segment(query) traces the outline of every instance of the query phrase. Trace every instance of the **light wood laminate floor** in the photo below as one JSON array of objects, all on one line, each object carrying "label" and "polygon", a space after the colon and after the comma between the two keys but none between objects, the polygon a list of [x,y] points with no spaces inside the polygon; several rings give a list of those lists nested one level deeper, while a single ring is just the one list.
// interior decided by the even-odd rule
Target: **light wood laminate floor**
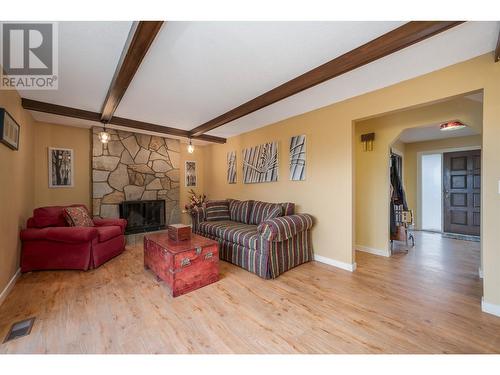
[{"label": "light wood laminate floor", "polygon": [[0,309],[0,340],[4,337],[13,322],[33,316],[36,320],[31,335],[0,345],[0,353],[481,353],[500,352],[500,318],[481,312],[482,283],[478,276],[479,243],[440,238],[439,234],[417,233],[418,246],[407,254],[400,253],[388,258],[357,252],[357,271],[352,273],[313,261],[289,271],[275,280],[264,280],[235,266],[221,261],[221,281],[176,299],[169,297],[166,286],[157,282],[150,272],[142,268],[142,246],[128,247],[125,253],[98,269],[88,272],[69,271],[28,273],[22,276]]}]

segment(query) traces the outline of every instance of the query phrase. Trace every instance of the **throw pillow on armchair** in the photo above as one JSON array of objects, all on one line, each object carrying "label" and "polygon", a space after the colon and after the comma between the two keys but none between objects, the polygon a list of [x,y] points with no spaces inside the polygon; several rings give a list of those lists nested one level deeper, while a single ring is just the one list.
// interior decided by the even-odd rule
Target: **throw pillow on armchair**
[{"label": "throw pillow on armchair", "polygon": [[94,223],[92,219],[87,211],[85,207],[68,207],[64,209],[64,216],[69,225],[70,226],[89,227],[93,227]]}]

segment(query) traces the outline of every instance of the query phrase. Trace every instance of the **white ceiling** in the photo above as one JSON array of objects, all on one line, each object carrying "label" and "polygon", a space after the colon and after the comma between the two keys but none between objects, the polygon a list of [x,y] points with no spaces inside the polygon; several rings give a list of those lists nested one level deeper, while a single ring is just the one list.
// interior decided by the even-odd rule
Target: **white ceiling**
[{"label": "white ceiling", "polygon": [[161,123],[189,130],[291,79],[399,26],[403,22],[167,22],[156,39],[128,89],[116,113],[119,116],[155,123]]},{"label": "white ceiling", "polygon": [[[166,22],[150,49],[116,112],[118,116],[189,130],[284,82],[344,53],[402,24],[402,22]],[[400,82],[485,53],[495,49],[499,28],[499,22],[468,22],[425,41],[288,98],[212,131],[208,134],[227,137],[239,134],[339,101]],[[21,92],[22,97],[99,112],[130,29],[131,22],[60,22],[59,27],[59,91],[31,91]],[[89,127],[89,122],[32,112],[37,120]]]},{"label": "white ceiling", "polygon": [[433,125],[424,126],[416,128],[406,129],[400,134],[399,140],[405,143],[411,143],[425,141],[468,136],[481,134],[479,132],[469,127],[465,128],[446,132],[440,131],[440,124],[431,124]]}]

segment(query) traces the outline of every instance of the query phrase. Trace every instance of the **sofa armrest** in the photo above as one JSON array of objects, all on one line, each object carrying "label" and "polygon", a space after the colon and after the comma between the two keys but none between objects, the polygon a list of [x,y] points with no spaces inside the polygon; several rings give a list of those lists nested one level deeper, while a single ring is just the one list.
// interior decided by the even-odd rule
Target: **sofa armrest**
[{"label": "sofa armrest", "polygon": [[98,231],[93,227],[48,227],[43,229],[33,228],[29,228],[21,231],[21,241],[38,241],[42,240],[59,242],[70,243],[92,242],[98,235]]},{"label": "sofa armrest", "polygon": [[122,234],[125,233],[125,230],[127,226],[127,220],[123,219],[116,219],[110,218],[102,219],[97,218],[93,219],[93,221],[96,226],[120,226]]},{"label": "sofa armrest", "polygon": [[313,224],[313,217],[308,214],[295,214],[293,215],[283,216],[267,220],[263,222],[257,227],[257,231],[265,240],[275,242],[280,242],[293,237],[298,233],[312,228]]},{"label": "sofa armrest", "polygon": [[190,215],[192,220],[192,229],[195,233],[198,229],[199,224],[204,221],[206,221],[206,209],[203,207],[195,207],[190,211]]}]

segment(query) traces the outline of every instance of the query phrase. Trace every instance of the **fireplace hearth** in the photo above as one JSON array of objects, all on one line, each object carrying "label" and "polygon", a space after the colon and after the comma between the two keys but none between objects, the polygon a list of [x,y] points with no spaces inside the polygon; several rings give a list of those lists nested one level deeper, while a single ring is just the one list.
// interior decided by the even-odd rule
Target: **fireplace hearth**
[{"label": "fireplace hearth", "polygon": [[166,228],[165,200],[146,200],[142,201],[125,201],[120,204],[120,217],[126,219],[128,223],[126,230],[126,234],[140,233],[161,230]]}]

